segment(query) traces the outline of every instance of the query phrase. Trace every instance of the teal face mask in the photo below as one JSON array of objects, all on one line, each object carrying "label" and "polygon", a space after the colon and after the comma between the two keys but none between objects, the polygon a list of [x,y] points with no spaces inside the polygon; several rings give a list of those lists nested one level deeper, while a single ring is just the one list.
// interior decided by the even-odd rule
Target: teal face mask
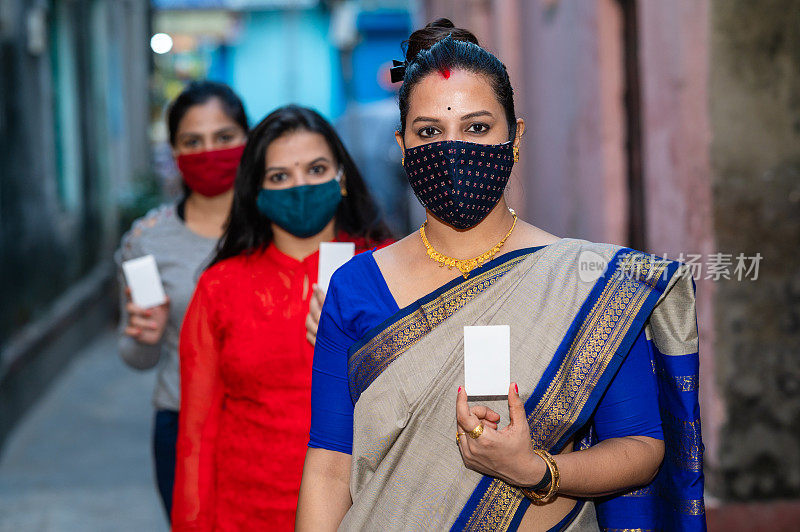
[{"label": "teal face mask", "polygon": [[342,172],[341,167],[335,178],[325,183],[310,185],[304,185],[283,189],[261,189],[258,194],[257,201],[257,206],[260,212],[280,227],[295,236],[302,238],[307,238],[315,235],[322,231],[335,215],[342,198],[340,183]]}]

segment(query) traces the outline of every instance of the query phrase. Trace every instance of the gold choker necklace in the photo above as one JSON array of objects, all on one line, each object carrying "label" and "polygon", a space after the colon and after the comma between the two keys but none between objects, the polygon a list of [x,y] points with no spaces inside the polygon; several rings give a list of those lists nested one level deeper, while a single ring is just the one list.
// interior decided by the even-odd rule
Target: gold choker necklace
[{"label": "gold choker necklace", "polygon": [[484,253],[471,259],[456,259],[442,254],[435,250],[429,242],[425,233],[426,220],[420,228],[420,236],[426,248],[428,257],[439,263],[440,268],[446,266],[451,270],[454,266],[461,272],[465,279],[468,278],[470,272],[492,258],[502,247],[513,231],[517,221],[517,216],[513,210],[509,209],[513,217],[513,222],[511,227],[507,234],[492,248]]}]

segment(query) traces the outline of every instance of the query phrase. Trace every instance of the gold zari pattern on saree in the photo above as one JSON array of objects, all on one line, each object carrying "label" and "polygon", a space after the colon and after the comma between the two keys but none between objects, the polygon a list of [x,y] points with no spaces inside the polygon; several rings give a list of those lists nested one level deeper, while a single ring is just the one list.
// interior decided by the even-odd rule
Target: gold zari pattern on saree
[{"label": "gold zari pattern on saree", "polygon": [[693,516],[700,516],[705,514],[704,499],[693,499],[671,500],[670,493],[660,493],[658,488],[652,484],[651,485],[631,491],[623,495],[625,497],[654,497],[661,496],[666,500],[680,513]]},{"label": "gold zari pattern on saree", "polygon": [[680,468],[689,471],[702,471],[703,461],[703,448],[701,434],[700,420],[688,421],[678,420],[667,412],[662,412],[662,422],[665,426],[665,438],[666,454],[665,459],[670,461]]},{"label": "gold zari pattern on saree", "polygon": [[676,391],[683,392],[693,392],[698,389],[699,379],[698,375],[668,376],[664,370],[660,368],[656,368],[654,364],[654,369],[661,378],[667,380]]},{"label": "gold zari pattern on saree", "polygon": [[705,508],[703,499],[695,499],[693,500],[684,500],[679,502],[676,506],[679,512],[686,515],[696,516],[700,516],[705,514]]},{"label": "gold zari pattern on saree", "polygon": [[[635,318],[670,262],[632,250],[623,259],[614,275],[609,279],[601,294],[584,320],[548,388],[528,417],[532,440],[537,448],[550,450],[576,421]],[[464,529],[470,531],[506,530],[524,497],[520,491],[495,478],[490,484]],[[510,489],[513,497],[507,496]]]}]

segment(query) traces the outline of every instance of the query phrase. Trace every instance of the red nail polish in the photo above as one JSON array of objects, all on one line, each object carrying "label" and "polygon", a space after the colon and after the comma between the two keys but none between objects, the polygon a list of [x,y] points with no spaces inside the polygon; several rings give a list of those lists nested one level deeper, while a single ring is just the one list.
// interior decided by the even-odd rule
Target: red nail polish
[{"label": "red nail polish", "polygon": [[515,384],[515,390],[518,395],[518,387],[516,383]]},{"label": "red nail polish", "polygon": [[459,394],[461,390],[461,386],[459,386],[458,391]]}]

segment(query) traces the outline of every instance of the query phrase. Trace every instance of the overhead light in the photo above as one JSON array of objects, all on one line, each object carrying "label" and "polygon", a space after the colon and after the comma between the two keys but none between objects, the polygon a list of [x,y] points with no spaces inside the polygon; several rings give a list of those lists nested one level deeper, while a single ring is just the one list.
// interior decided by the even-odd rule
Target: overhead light
[{"label": "overhead light", "polygon": [[164,33],[156,33],[151,37],[150,44],[152,50],[157,54],[163,54],[168,53],[172,49],[173,45],[173,40],[168,34]]}]

